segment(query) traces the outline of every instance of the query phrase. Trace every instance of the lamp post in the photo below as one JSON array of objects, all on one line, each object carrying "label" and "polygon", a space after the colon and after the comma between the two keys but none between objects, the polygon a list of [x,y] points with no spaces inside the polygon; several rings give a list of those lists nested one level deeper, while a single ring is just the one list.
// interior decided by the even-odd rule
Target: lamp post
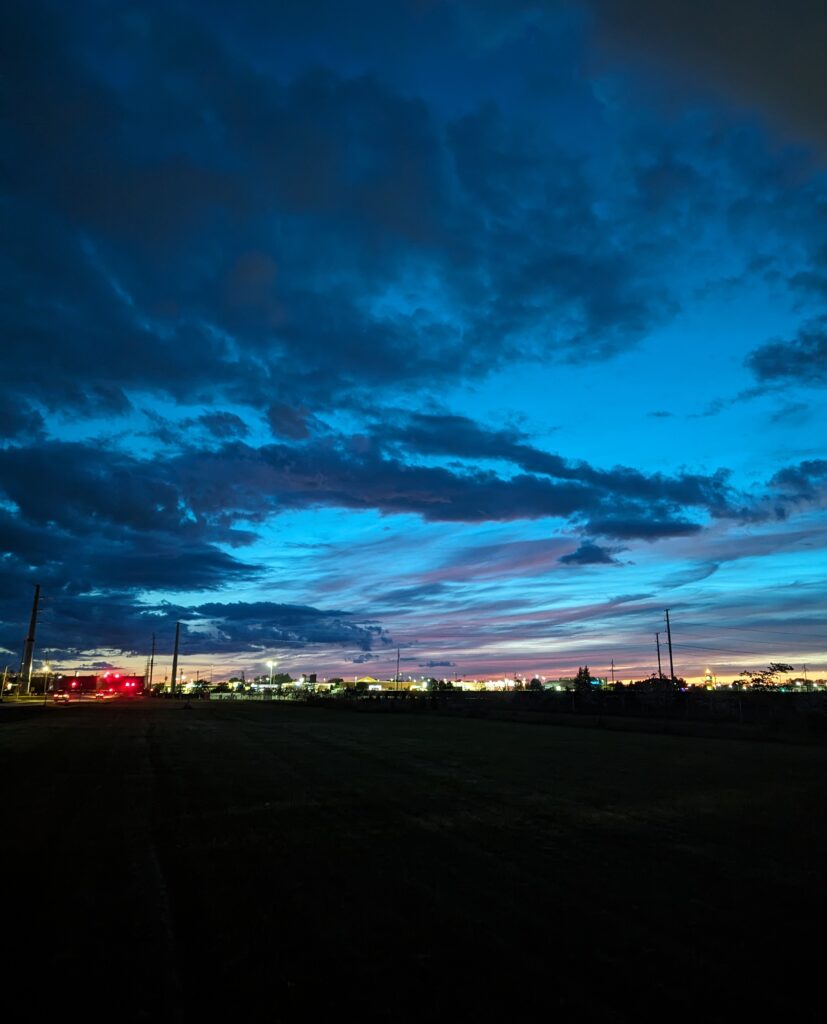
[{"label": "lamp post", "polygon": [[269,692],[269,696],[272,697],[273,676],[274,662],[271,660],[267,662],[267,666],[269,670],[269,685],[270,689]]}]

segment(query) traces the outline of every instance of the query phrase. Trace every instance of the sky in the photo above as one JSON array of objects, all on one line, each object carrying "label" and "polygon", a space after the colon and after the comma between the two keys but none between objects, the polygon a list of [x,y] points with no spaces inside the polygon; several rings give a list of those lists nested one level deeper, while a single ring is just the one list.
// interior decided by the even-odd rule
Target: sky
[{"label": "sky", "polygon": [[386,677],[395,671],[424,676],[569,675],[586,662],[595,674],[638,679],[656,669],[656,637],[670,608],[676,674],[730,676],[780,660],[827,676],[827,408],[827,10],[821,0],[672,0],[366,0],[10,2],[1,14],[3,152],[0,203],[3,366],[0,387],[0,648],[12,671],[18,667],[36,582],[42,589],[37,664],[142,668],[155,633],[162,675],[181,620],[183,668],[190,674],[279,671]]}]

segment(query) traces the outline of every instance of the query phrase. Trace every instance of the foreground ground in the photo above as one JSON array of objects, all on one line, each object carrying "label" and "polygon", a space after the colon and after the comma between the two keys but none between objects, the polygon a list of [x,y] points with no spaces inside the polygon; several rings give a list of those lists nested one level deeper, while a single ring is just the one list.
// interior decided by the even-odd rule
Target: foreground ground
[{"label": "foreground ground", "polygon": [[192,708],[150,700],[2,714],[4,965],[6,986],[23,993],[32,1020],[48,1008],[107,1010],[121,1020],[184,1020],[228,1014],[238,1020],[308,1020],[317,1014],[343,1016],[348,1006],[388,1020],[446,1014],[621,1021],[697,1012],[708,1020],[744,1019],[759,1009],[811,1021],[823,1018],[824,998],[814,1005],[825,963],[825,748],[615,733],[436,717],[369,715],[285,705],[195,703]]}]

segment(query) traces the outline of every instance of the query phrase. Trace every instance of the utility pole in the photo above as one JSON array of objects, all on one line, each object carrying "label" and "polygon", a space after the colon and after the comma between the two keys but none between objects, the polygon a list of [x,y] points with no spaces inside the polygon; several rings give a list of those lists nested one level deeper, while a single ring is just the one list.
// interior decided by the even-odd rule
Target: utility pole
[{"label": "utility pole", "polygon": [[659,640],[660,632],[655,632],[657,649],[658,669],[658,673],[659,679],[663,680],[663,675],[661,661],[660,643]]},{"label": "utility pole", "polygon": [[395,677],[396,687],[397,691],[399,688],[399,679],[400,657],[400,649],[398,646],[397,650],[396,671]]},{"label": "utility pole", "polygon": [[171,683],[172,694],[174,695],[176,691],[178,662],[180,629],[180,622],[176,622],[176,627],[174,649],[172,668],[172,685]]},{"label": "utility pole", "polygon": [[40,593],[40,585],[36,583],[28,634],[25,641],[23,659],[21,667],[21,687],[25,678],[26,694],[30,694],[33,660]]},{"label": "utility pole", "polygon": [[665,609],[665,617],[667,629],[667,636],[669,653],[670,667],[670,678],[673,683],[675,680],[675,676],[673,664],[672,637],[671,639],[671,627],[669,615],[669,609]]},{"label": "utility pole", "polygon": [[614,662],[612,657],[611,662],[611,674],[612,684],[614,685],[615,680],[614,673]]},{"label": "utility pole", "polygon": [[154,663],[156,644],[155,632],[152,636],[151,654],[149,660],[148,679],[148,684],[147,688],[151,693],[151,689],[153,681]]}]

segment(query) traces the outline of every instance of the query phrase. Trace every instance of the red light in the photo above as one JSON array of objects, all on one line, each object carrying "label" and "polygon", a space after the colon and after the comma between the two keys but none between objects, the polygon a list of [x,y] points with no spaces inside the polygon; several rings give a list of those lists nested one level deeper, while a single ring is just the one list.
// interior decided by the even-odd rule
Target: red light
[{"label": "red light", "polygon": [[71,686],[73,688],[77,687],[77,681],[72,679]]},{"label": "red light", "polygon": [[120,678],[120,674],[119,673],[115,673],[115,678]]}]

